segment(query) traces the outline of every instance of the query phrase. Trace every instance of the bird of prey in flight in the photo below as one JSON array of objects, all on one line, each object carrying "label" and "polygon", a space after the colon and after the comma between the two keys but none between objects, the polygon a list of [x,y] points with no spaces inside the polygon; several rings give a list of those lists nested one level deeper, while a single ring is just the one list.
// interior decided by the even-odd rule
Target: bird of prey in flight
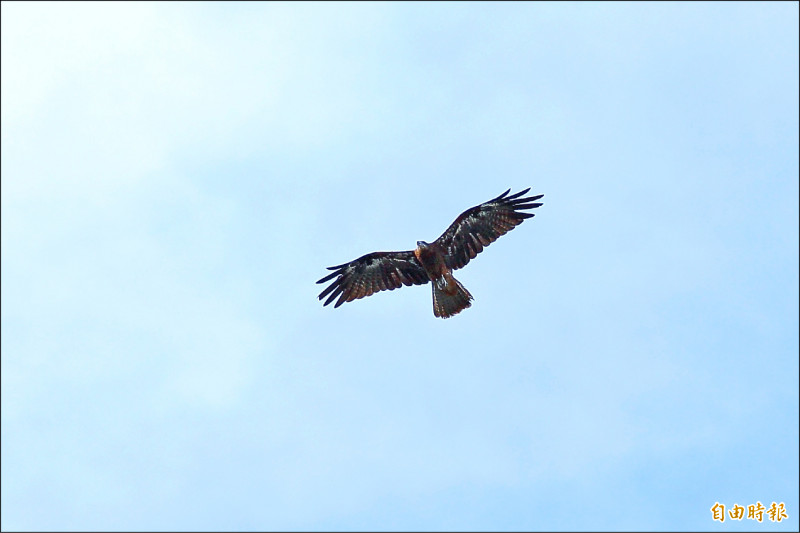
[{"label": "bird of prey in flight", "polygon": [[432,281],[433,310],[435,317],[448,318],[471,306],[472,296],[462,284],[453,277],[452,271],[463,267],[487,246],[534,214],[524,211],[540,207],[542,203],[535,202],[544,195],[523,197],[531,188],[509,196],[510,188],[498,197],[464,211],[434,243],[418,241],[416,250],[396,252],[372,252],[347,263],[327,268],[333,272],[316,282],[323,283],[335,279],[319,296],[320,301],[326,297],[325,307],[338,297],[335,306],[371,295],[382,290],[393,290],[404,285],[423,285]]}]

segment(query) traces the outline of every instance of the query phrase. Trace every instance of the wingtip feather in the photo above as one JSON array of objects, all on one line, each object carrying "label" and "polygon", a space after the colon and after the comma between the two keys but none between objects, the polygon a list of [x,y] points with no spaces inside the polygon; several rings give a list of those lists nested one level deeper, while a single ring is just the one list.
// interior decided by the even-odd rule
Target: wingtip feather
[{"label": "wingtip feather", "polygon": [[489,201],[492,202],[504,199],[511,189],[509,188],[503,193],[497,197],[492,200]]},{"label": "wingtip feather", "polygon": [[522,196],[527,193],[530,189],[530,187],[527,188],[504,199],[508,200],[513,200],[518,198]]},{"label": "wingtip feather", "polygon": [[332,279],[338,275],[339,275],[339,272],[334,272],[322,278],[315,283],[319,284],[324,283]]}]

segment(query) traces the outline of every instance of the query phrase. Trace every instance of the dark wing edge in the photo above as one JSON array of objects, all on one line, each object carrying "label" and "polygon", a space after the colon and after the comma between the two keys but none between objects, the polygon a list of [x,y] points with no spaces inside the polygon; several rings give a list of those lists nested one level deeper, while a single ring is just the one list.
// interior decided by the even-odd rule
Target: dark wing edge
[{"label": "dark wing edge", "polygon": [[463,212],[435,242],[445,251],[445,260],[448,267],[455,270],[463,267],[487,246],[534,214],[524,211],[540,207],[542,203],[536,201],[542,198],[544,194],[523,197],[531,188],[527,188],[517,193],[509,196],[510,188],[499,196]]},{"label": "dark wing edge", "polygon": [[429,279],[424,269],[411,250],[401,252],[375,252],[363,256],[350,262],[328,268],[332,273],[317,281],[318,284],[337,278],[318,296],[320,300],[328,296],[323,305],[327,307],[338,295],[338,299],[334,307],[338,307],[344,303],[372,295],[377,292],[385,290],[393,290],[402,286],[419,285],[427,283]]}]

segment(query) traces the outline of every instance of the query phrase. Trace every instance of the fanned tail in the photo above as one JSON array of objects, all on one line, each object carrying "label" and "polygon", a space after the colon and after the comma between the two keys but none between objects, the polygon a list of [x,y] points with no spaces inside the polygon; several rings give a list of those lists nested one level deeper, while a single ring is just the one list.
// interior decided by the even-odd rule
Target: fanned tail
[{"label": "fanned tail", "polygon": [[432,283],[433,303],[433,309],[435,317],[448,318],[457,314],[463,310],[471,306],[470,300],[474,299],[462,284],[451,275],[447,275],[440,278]]}]

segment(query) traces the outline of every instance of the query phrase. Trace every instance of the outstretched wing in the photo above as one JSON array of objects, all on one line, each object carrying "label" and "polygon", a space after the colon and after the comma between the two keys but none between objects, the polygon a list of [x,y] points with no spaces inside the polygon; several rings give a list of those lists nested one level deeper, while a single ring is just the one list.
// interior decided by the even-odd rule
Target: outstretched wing
[{"label": "outstretched wing", "polygon": [[328,268],[334,272],[316,282],[323,283],[336,278],[319,296],[320,301],[326,296],[329,296],[323,305],[327,306],[338,296],[335,307],[339,307],[343,303],[362,298],[383,290],[393,290],[404,285],[419,285],[427,283],[429,279],[424,269],[411,250],[402,252],[376,252],[365,255],[348,263]]},{"label": "outstretched wing", "polygon": [[523,197],[531,188],[527,188],[521,192],[508,196],[510,189],[497,197],[463,212],[435,242],[445,251],[445,263],[451,269],[458,269],[463,267],[487,246],[534,214],[523,210],[537,208],[543,204],[535,202],[544,196],[542,194],[529,197]]}]

